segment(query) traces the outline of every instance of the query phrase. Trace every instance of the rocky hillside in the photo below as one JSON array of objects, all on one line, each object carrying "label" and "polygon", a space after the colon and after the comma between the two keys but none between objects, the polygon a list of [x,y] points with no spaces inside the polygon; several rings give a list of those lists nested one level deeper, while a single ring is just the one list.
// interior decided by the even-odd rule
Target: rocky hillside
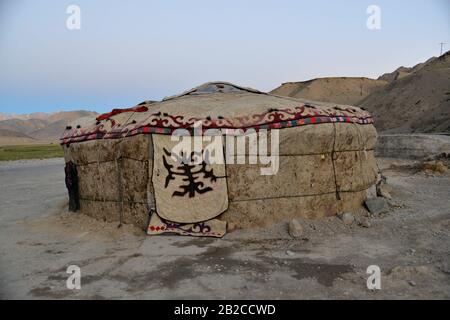
[{"label": "rocky hillside", "polygon": [[404,74],[396,79],[392,80],[387,86],[378,91],[373,93],[358,104],[367,109],[374,115],[376,128],[380,131],[385,131],[395,133],[422,132],[450,132],[450,52],[447,53],[438,58],[432,59],[424,64],[409,70],[408,74]]},{"label": "rocky hillside", "polygon": [[448,52],[439,58],[434,57],[413,67],[401,67],[390,73],[385,73],[377,79],[340,77],[336,78],[320,78],[302,82],[288,82],[275,89],[271,93],[279,95],[321,101],[355,105],[363,107],[370,111],[374,116],[377,130],[395,133],[426,132],[450,132],[450,53]]},{"label": "rocky hillside", "polygon": [[393,72],[389,73],[386,73],[379,77],[378,80],[384,80],[390,83],[391,83],[396,80],[400,79],[413,73],[419,70],[423,67],[431,62],[437,58],[433,57],[431,58],[425,62],[421,63],[418,64],[413,67],[403,67],[405,66],[400,67]]}]

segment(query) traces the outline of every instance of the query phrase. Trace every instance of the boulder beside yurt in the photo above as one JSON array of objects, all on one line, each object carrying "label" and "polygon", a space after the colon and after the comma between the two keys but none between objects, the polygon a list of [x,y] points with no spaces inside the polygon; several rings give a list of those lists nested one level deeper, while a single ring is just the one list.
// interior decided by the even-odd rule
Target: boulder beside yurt
[{"label": "boulder beside yurt", "polygon": [[[67,127],[61,139],[67,165],[75,166],[80,211],[95,218],[137,225],[151,234],[170,232],[198,236],[224,236],[227,223],[233,223],[239,228],[263,227],[283,220],[297,217],[318,218],[358,209],[365,200],[368,189],[375,184],[378,172],[373,152],[377,137],[370,113],[356,107],[309,101],[277,96],[223,82],[205,84],[179,95],[167,98],[160,102],[145,102],[128,109],[117,109],[96,119],[85,118]],[[179,129],[194,133],[198,125],[201,131],[216,130],[216,138],[221,147],[224,163],[201,163],[177,165],[170,153],[174,148],[173,134]],[[269,154],[276,148],[277,171],[272,174],[262,174],[262,169],[272,164],[248,160],[261,145],[260,133],[265,133]],[[239,137],[226,135],[229,129],[244,133],[245,149],[236,149]],[[239,156],[246,161],[235,161]],[[232,145],[232,158],[228,153]]]}]

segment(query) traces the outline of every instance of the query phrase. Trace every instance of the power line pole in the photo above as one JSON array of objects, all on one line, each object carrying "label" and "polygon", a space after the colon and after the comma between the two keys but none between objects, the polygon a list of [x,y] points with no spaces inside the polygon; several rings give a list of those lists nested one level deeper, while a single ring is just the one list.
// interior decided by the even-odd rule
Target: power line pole
[{"label": "power line pole", "polygon": [[443,53],[443,45],[447,43],[440,42],[442,43],[438,43],[440,44],[440,55],[444,54]]}]

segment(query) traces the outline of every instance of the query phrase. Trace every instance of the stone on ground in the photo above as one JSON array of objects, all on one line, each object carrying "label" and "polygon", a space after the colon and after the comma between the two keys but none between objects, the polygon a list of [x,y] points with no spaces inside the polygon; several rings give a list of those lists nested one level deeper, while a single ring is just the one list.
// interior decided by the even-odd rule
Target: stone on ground
[{"label": "stone on ground", "polygon": [[303,234],[303,227],[301,223],[296,219],[292,219],[289,224],[289,234],[294,238],[301,238]]},{"label": "stone on ground", "polygon": [[367,197],[370,198],[375,197],[377,196],[377,192],[376,187],[377,186],[373,185],[366,191],[367,193]]},{"label": "stone on ground", "polygon": [[295,253],[289,250],[287,250],[286,253],[288,256],[294,256],[295,254]]},{"label": "stone on ground", "polygon": [[438,173],[442,174],[447,172],[448,170],[447,166],[441,161],[428,161],[430,162],[425,162],[423,165],[423,171],[433,173]]},{"label": "stone on ground", "polygon": [[365,228],[370,228],[371,226],[371,224],[368,218],[365,217],[363,218],[359,221],[359,225]]},{"label": "stone on ground", "polygon": [[354,221],[354,216],[350,213],[341,213],[343,214],[339,214],[338,216],[342,221],[345,225],[351,225]]},{"label": "stone on ground", "polygon": [[382,197],[378,197],[374,198],[370,198],[365,201],[365,204],[370,213],[377,215],[388,211],[388,205],[386,199]]},{"label": "stone on ground", "polygon": [[236,224],[232,222],[228,222],[227,225],[227,232],[231,232],[237,229],[237,225]]},{"label": "stone on ground", "polygon": [[382,184],[378,186],[377,187],[377,196],[384,197],[382,198],[392,199],[392,197],[389,190],[390,189],[387,185],[383,184]]}]

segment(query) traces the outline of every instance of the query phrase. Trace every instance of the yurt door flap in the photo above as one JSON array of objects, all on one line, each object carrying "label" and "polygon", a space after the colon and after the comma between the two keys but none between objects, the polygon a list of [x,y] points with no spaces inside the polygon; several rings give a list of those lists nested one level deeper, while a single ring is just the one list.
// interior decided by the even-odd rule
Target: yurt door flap
[{"label": "yurt door flap", "polygon": [[[212,219],[224,212],[228,207],[228,198],[225,163],[213,163],[204,157],[210,150],[193,151],[189,154],[185,150],[178,148],[180,141],[172,141],[170,135],[162,135],[154,134],[153,139],[154,159],[152,183],[154,188],[156,211],[161,218],[178,223],[195,223]],[[214,136],[215,142],[222,146],[222,136]],[[223,158],[223,148],[219,147],[214,150],[222,153],[219,158]],[[186,139],[194,139],[194,137],[182,137]]]}]

